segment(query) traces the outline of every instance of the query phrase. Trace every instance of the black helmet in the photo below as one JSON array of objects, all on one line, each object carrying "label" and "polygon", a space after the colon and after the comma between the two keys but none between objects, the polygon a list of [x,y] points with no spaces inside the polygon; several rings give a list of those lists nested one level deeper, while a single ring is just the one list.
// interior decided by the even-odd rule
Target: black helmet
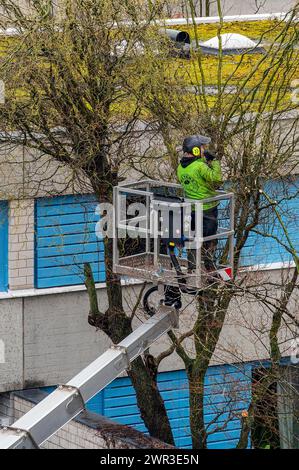
[{"label": "black helmet", "polygon": [[185,138],[183,142],[183,152],[190,153],[196,156],[200,156],[200,148],[202,145],[206,145],[210,143],[211,142],[211,138],[205,136],[199,135],[193,135]]}]

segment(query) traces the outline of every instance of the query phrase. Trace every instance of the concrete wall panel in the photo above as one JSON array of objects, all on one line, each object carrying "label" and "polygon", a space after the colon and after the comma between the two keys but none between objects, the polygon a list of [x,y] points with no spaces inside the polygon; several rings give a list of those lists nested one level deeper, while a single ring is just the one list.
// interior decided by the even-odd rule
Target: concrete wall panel
[{"label": "concrete wall panel", "polygon": [[[91,362],[109,347],[109,341],[106,336],[89,325],[87,319],[89,309],[87,296],[84,292],[32,297],[25,299],[24,344],[25,357],[24,370],[24,384],[26,388],[37,385],[51,385],[68,381],[71,377]],[[104,307],[104,289],[100,289],[99,293],[100,305]]]},{"label": "concrete wall panel", "polygon": [[23,326],[22,303],[22,299],[12,299],[8,300],[1,300],[0,305],[0,341],[1,345],[0,364],[0,392],[12,389],[12,390],[22,388],[23,382]]}]

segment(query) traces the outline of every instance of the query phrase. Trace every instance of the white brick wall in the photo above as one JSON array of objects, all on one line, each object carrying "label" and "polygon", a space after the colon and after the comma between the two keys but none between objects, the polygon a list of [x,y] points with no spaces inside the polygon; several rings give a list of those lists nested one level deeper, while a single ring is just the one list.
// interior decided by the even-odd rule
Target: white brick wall
[{"label": "white brick wall", "polygon": [[[48,439],[42,446],[42,448],[49,449],[117,449],[149,448],[147,449],[158,448],[160,449],[172,447],[150,437],[146,436],[142,433],[134,430],[128,427],[104,420],[104,424],[101,424],[102,417],[99,417],[99,424],[97,429],[73,420]],[[13,418],[14,421],[21,417],[33,407],[32,403],[13,394],[0,394],[0,416],[5,417]]]},{"label": "white brick wall", "polygon": [[9,233],[9,288],[13,290],[30,288],[34,288],[34,200],[12,200],[10,204]]},{"label": "white brick wall", "polygon": [[0,399],[0,417],[2,417],[9,418],[13,420],[14,416],[14,407],[13,398],[9,395],[2,395]]}]

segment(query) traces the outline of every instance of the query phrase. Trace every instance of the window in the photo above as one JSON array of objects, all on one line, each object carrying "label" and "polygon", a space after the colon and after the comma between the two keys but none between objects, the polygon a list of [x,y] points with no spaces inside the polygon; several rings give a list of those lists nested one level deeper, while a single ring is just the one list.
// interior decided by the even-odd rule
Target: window
[{"label": "window", "polygon": [[252,397],[253,411],[252,436],[252,443],[254,448],[266,448],[270,449],[281,448],[299,448],[299,366],[288,363],[279,367],[279,376],[271,370],[270,365],[253,370],[252,379]]},{"label": "window", "polygon": [[262,368],[253,370],[252,377],[252,393],[253,415],[252,434],[251,436],[253,448],[275,449],[280,447],[279,432],[278,410],[277,389],[277,382],[271,372],[271,368]]},{"label": "window", "polygon": [[288,448],[293,449],[299,449],[299,364],[286,366],[281,369],[281,379],[278,384],[278,415],[279,419],[280,441],[281,448],[286,449]]},{"label": "window", "polygon": [[0,201],[0,292],[7,291],[8,287],[8,203],[5,201]]},{"label": "window", "polygon": [[78,195],[36,199],[35,216],[35,288],[44,288],[84,284],[83,264],[89,262],[93,271],[95,282],[105,282],[105,276],[103,242],[96,235],[96,227],[99,217],[95,212],[98,203],[94,195]]}]

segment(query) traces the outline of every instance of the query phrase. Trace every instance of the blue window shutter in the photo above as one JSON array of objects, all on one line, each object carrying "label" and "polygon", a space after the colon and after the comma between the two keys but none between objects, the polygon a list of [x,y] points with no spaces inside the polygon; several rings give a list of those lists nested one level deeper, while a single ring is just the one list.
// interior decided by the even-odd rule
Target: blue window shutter
[{"label": "blue window shutter", "polygon": [[[252,369],[259,365],[254,363],[245,363],[246,364],[210,366],[207,371],[205,379],[204,416],[206,426],[211,426],[207,429],[214,432],[208,437],[208,449],[224,449],[235,448],[239,440],[241,428],[241,412],[248,409],[251,401],[251,391]],[[130,426],[141,432],[148,433],[138,409],[135,391],[129,377],[122,377],[115,380],[103,390],[97,394],[85,405],[89,411],[100,414],[121,424]],[[181,448],[191,448],[192,442],[190,428],[189,393],[188,382],[185,370],[173,371],[158,373],[158,385],[165,405],[172,429],[176,445]],[[47,387],[45,391],[49,392],[54,389]]]},{"label": "blue window shutter", "polygon": [[[274,200],[281,201],[277,207],[282,217],[283,222],[286,226],[291,240],[294,245],[296,250],[299,251],[299,196],[298,192],[299,184],[299,178],[292,181],[288,180],[270,181],[265,184],[265,192]],[[240,261],[241,266],[265,265],[273,263],[286,262],[292,261],[292,256],[278,241],[273,238],[261,235],[251,232],[245,246],[242,251]],[[255,228],[259,231],[266,234],[270,234],[276,237],[288,246],[288,243],[282,228],[272,209],[268,209],[267,212],[261,213],[262,222]]]},{"label": "blue window shutter", "polygon": [[35,211],[35,287],[44,288],[84,284],[84,278],[83,268],[85,262],[90,262],[96,282],[105,282],[104,251],[103,243],[96,235],[96,227],[99,217],[95,212],[98,202],[94,195],[78,195],[36,199]]},{"label": "blue window shutter", "polygon": [[[208,369],[205,380],[205,421],[206,425],[213,422],[210,429],[216,431],[208,437],[208,448],[214,449],[221,448],[235,448],[240,436],[241,424],[238,414],[249,407],[251,396],[251,364],[240,364],[236,366],[232,365],[213,366]],[[189,394],[188,381],[184,370],[178,371],[163,372],[158,374],[158,385],[164,401],[170,421],[176,445],[181,448],[191,448],[191,436],[189,424]],[[91,412],[101,408],[103,415],[119,423],[131,426],[139,431],[147,433],[147,430],[141,418],[137,403],[135,391],[129,378],[123,377],[115,380],[99,394],[96,395],[87,407]]]},{"label": "blue window shutter", "polygon": [[8,289],[8,203],[5,201],[0,201],[0,292],[7,291]]}]

